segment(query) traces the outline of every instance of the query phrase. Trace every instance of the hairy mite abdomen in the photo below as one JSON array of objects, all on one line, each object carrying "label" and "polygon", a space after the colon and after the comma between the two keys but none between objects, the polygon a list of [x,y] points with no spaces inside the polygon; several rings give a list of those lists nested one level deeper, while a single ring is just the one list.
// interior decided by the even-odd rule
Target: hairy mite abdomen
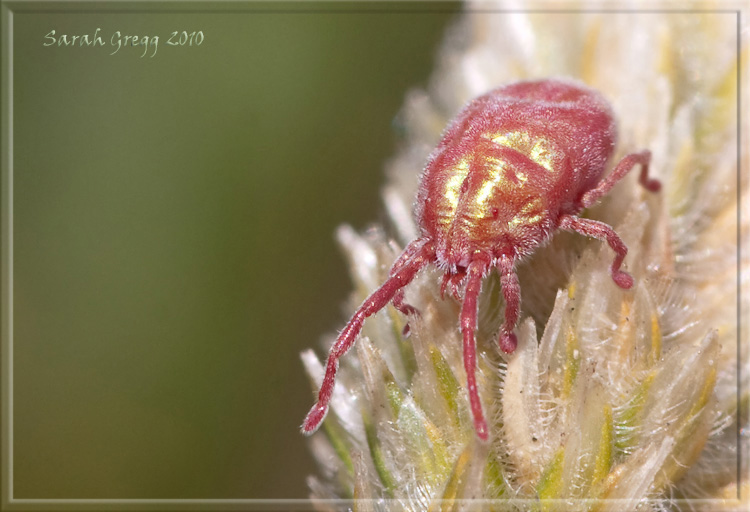
[{"label": "hairy mite abdomen", "polygon": [[577,213],[581,194],[600,179],[613,149],[615,129],[609,106],[597,92],[573,83],[558,81],[543,81],[515,84],[497,89],[469,103],[447,130],[431,158],[422,177],[417,201],[420,226],[435,240],[439,260],[448,266],[461,264],[468,254],[481,250],[494,257],[505,254],[514,258],[528,254],[551,234],[561,213]]}]

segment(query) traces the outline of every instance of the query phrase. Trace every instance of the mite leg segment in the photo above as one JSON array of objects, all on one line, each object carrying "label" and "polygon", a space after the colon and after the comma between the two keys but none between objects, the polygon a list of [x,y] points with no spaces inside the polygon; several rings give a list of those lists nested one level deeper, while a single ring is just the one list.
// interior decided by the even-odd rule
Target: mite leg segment
[{"label": "mite leg segment", "polygon": [[520,310],[520,287],[517,274],[514,267],[514,262],[507,256],[503,255],[497,262],[497,266],[500,272],[501,286],[505,302],[505,310],[504,312],[505,320],[501,328],[499,342],[500,348],[506,353],[511,353],[516,349],[517,343],[517,338],[513,331],[518,321]]},{"label": "mite leg segment", "polygon": [[478,437],[483,440],[488,440],[488,428],[483,413],[476,382],[476,348],[475,331],[477,326],[478,300],[483,275],[488,265],[487,261],[477,258],[469,265],[465,294],[460,316],[460,326],[463,338],[463,352],[464,364],[467,377],[467,384],[474,425]]},{"label": "mite leg segment", "polygon": [[445,273],[443,276],[440,290],[441,296],[444,300],[446,291],[450,286],[450,292],[456,300],[460,300],[460,286],[466,276],[466,270],[460,271],[460,270],[453,273]]},{"label": "mite leg segment", "polygon": [[421,238],[418,238],[407,245],[392,265],[389,273],[389,277],[392,276],[400,270],[405,264],[422,250],[427,241]]},{"label": "mite leg segment", "polygon": [[[392,304],[398,311],[407,316],[416,315],[414,316],[419,316],[419,310],[409,304],[404,302],[404,291],[405,290],[401,289],[396,292],[392,300]],[[405,330],[408,326],[408,323],[405,328]]]},{"label": "mite leg segment", "polygon": [[329,353],[325,375],[319,393],[317,402],[312,408],[306,417],[302,426],[302,432],[309,435],[313,433],[320,425],[328,411],[328,405],[332,395],[335,382],[335,377],[338,367],[338,361],[354,344],[362,328],[364,320],[386,306],[403,287],[410,283],[419,271],[429,262],[433,261],[435,256],[433,245],[422,240],[413,241],[404,251],[411,252],[412,256],[408,261],[403,262],[398,270],[394,272],[384,284],[369,296],[357,310],[336,339]]},{"label": "mite leg segment", "polygon": [[[404,290],[402,289],[398,290],[391,301],[396,310],[408,317],[411,316],[420,316],[419,310],[409,304],[404,302]],[[410,332],[410,325],[408,319],[407,322],[404,326],[402,332],[402,336],[405,338],[409,336]]]},{"label": "mite leg segment", "polygon": [[[408,245],[394,263],[389,272],[389,278],[395,274],[421,249],[423,244],[418,240]],[[404,290],[400,289],[396,293],[391,301],[394,308],[406,316],[419,316],[420,314],[416,308],[404,302]],[[410,330],[410,325],[408,321],[403,327],[402,334],[404,337],[408,337]]]},{"label": "mite leg segment", "polygon": [[616,254],[615,258],[611,266],[611,274],[614,281],[618,286],[624,289],[628,289],[632,287],[634,282],[632,276],[620,269],[622,263],[628,251],[627,247],[622,240],[610,226],[602,222],[589,219],[580,218],[569,215],[563,215],[560,219],[560,228],[577,232],[586,236],[595,238],[606,241]]},{"label": "mite leg segment", "polygon": [[643,187],[652,192],[658,192],[661,187],[661,183],[655,179],[649,179],[648,174],[648,170],[651,157],[650,151],[646,150],[641,152],[628,154],[619,162],[610,174],[599,183],[597,187],[586,192],[582,197],[582,203],[585,208],[588,208],[609,192],[635,165],[641,164],[641,172],[639,178],[639,182]]}]

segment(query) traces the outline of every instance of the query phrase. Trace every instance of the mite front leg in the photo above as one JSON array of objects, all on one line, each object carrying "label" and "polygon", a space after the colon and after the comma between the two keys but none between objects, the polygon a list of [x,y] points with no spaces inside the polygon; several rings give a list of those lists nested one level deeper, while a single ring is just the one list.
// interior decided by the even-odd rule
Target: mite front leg
[{"label": "mite front leg", "polygon": [[[389,276],[392,276],[400,270],[421,248],[425,241],[418,240],[408,245],[407,247],[397,259],[389,272]],[[392,300],[392,304],[394,308],[406,316],[419,316],[420,314],[418,309],[404,302],[404,289],[397,291]],[[407,323],[403,326],[402,335],[408,338],[410,331],[410,325],[407,319]]]},{"label": "mite front leg", "polygon": [[616,166],[610,174],[599,183],[597,187],[586,192],[582,197],[582,203],[585,208],[588,208],[609,192],[635,165],[641,164],[641,172],[639,178],[639,182],[643,187],[652,192],[657,192],[661,189],[661,184],[658,180],[649,178],[648,171],[651,158],[651,152],[647,150],[638,153],[632,153],[625,156]]},{"label": "mite front leg", "polygon": [[623,261],[628,251],[627,247],[611,226],[599,221],[588,219],[584,219],[569,215],[562,215],[560,223],[560,228],[577,232],[586,236],[595,238],[606,241],[616,254],[611,267],[611,274],[614,281],[618,286],[624,289],[628,289],[632,287],[634,282],[632,276],[620,269]]},{"label": "mite front leg", "polygon": [[489,262],[477,259],[469,265],[468,277],[460,319],[460,324],[463,340],[463,350],[464,364],[467,377],[467,384],[471,409],[476,433],[481,440],[488,440],[488,429],[483,413],[476,382],[476,348],[475,331],[477,326],[478,298],[481,287],[481,280]]},{"label": "mite front leg", "polygon": [[408,244],[394,262],[389,271],[389,277],[393,275],[401,269],[407,262],[421,251],[424,245],[428,243],[428,240],[424,238],[419,238]]},{"label": "mite front leg", "polygon": [[412,250],[414,256],[406,262],[377,290],[370,295],[357,310],[337,338],[330,350],[326,366],[326,372],[318,396],[318,401],[312,408],[303,422],[302,429],[303,434],[312,434],[321,424],[327,413],[335,382],[335,377],[339,364],[339,360],[353,345],[361,331],[365,319],[383,308],[391,301],[398,291],[411,282],[416,275],[426,264],[434,259],[434,250],[431,243],[420,243],[419,251],[415,251],[411,244],[406,250]]},{"label": "mite front leg", "polygon": [[512,259],[504,255],[498,261],[497,266],[500,272],[501,286],[505,302],[505,319],[500,331],[499,345],[502,350],[507,353],[511,353],[517,348],[517,338],[513,331],[518,321],[520,310],[520,287],[516,271]]}]

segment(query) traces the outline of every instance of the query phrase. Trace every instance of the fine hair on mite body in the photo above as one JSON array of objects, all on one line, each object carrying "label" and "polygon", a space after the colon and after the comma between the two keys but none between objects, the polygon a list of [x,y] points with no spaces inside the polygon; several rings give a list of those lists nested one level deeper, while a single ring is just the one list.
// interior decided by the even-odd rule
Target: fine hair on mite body
[{"label": "fine hair on mite body", "polygon": [[476,339],[478,299],[483,278],[494,268],[499,272],[505,305],[504,320],[499,333],[499,347],[510,354],[518,345],[514,329],[519,319],[521,293],[515,265],[561,229],[606,241],[616,255],[610,267],[611,278],[622,290],[633,287],[633,277],[620,269],[628,249],[611,225],[577,216],[604,196],[635,166],[640,165],[639,183],[650,192],[660,191],[660,182],[647,175],[651,156],[648,150],[628,154],[604,177],[616,142],[616,124],[610,105],[601,94],[579,82],[556,78],[513,83],[496,89],[469,102],[448,125],[421,176],[414,212],[420,233],[394,262],[387,280],[365,300],[349,320],[330,349],[318,400],[305,418],[301,431],[309,435],[318,429],[328,410],[340,358],[353,346],[366,319],[390,303],[406,316],[418,314],[417,310],[404,302],[404,289],[427,264],[434,264],[443,272],[441,294],[447,289],[462,303],[459,321],[470,406],[477,437],[487,441],[488,431],[476,384]]}]

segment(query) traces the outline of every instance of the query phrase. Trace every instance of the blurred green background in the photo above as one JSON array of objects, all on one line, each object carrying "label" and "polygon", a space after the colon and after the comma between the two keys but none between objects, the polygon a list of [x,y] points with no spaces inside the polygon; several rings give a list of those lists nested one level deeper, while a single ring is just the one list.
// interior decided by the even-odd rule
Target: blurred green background
[{"label": "blurred green background", "polygon": [[[425,86],[441,36],[458,11],[455,3],[356,3],[325,4],[160,4],[131,12],[122,5],[27,5],[13,9],[14,259],[14,448],[12,465],[14,498],[307,498],[306,476],[317,470],[298,426],[314,399],[298,353],[311,345],[322,355],[320,337],[343,326],[342,304],[351,290],[346,266],[332,235],[344,221],[360,229],[383,216],[379,192],[384,181],[383,164],[399,144],[392,122],[409,87]],[[125,48],[111,56],[110,36],[116,32],[161,37],[156,56],[141,58],[143,47]],[[107,47],[43,47],[46,33],[92,35],[98,27]],[[206,39],[198,47],[167,47],[171,31],[202,31]]]}]

